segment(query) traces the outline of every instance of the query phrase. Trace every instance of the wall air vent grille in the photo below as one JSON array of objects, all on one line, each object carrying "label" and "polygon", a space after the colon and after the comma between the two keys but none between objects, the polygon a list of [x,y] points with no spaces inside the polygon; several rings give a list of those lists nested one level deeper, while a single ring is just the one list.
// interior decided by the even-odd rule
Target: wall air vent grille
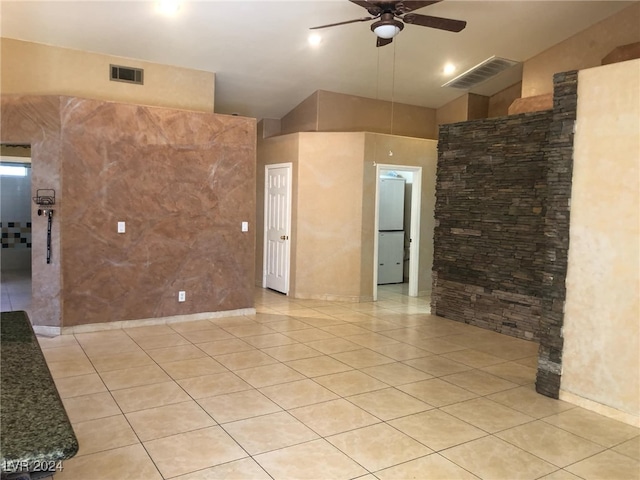
[{"label": "wall air vent grille", "polygon": [[468,90],[499,74],[501,72],[518,64],[519,62],[503,58],[493,56],[475,66],[441,86],[444,87],[449,87]]},{"label": "wall air vent grille", "polygon": [[114,65],[110,65],[110,80],[114,81],[137,84],[142,86],[144,77],[143,73],[143,69],[122,66]]}]

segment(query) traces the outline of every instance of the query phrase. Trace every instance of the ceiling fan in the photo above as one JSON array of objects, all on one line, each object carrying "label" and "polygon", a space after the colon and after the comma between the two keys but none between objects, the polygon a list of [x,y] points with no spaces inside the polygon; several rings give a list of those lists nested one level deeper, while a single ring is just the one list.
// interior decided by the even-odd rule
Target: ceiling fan
[{"label": "ceiling fan", "polygon": [[459,32],[465,28],[466,21],[457,20],[418,14],[409,12],[437,3],[443,0],[421,1],[403,1],[349,0],[349,1],[366,9],[372,16],[319,26],[310,29],[318,29],[353,23],[377,20],[371,25],[371,29],[377,36],[377,47],[390,44],[395,36],[403,29],[405,23],[455,32]]}]

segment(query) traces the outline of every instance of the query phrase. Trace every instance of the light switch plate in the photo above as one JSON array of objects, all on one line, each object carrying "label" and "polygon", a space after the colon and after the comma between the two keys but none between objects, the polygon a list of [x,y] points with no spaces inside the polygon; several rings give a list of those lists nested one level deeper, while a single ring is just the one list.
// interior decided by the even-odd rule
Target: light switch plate
[{"label": "light switch plate", "polygon": [[241,226],[242,232],[248,232],[249,228],[249,226],[248,222],[244,221],[243,221]]},{"label": "light switch plate", "polygon": [[125,222],[123,221],[119,221],[117,224],[117,232],[120,233],[125,233]]}]

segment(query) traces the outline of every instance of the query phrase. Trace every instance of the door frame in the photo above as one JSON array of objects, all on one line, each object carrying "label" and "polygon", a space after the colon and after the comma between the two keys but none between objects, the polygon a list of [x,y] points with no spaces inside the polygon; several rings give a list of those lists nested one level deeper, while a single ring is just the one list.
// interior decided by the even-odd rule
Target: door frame
[{"label": "door frame", "polygon": [[376,302],[378,298],[378,247],[379,207],[379,199],[380,191],[379,178],[382,170],[392,170],[400,172],[407,172],[413,174],[411,205],[411,219],[409,257],[409,296],[414,297],[418,297],[419,255],[420,248],[421,208],[422,173],[423,167],[419,166],[384,164],[376,164],[375,209],[373,268],[373,298]]},{"label": "door frame", "polygon": [[286,243],[285,252],[286,258],[286,262],[288,270],[285,282],[285,292],[279,292],[289,295],[291,271],[291,234],[292,192],[293,162],[287,162],[285,163],[271,164],[265,165],[264,192],[263,225],[263,264],[262,287],[267,289],[267,265],[268,239],[267,235],[268,223],[267,221],[269,204],[268,199],[268,186],[269,170],[277,168],[287,168],[287,232],[286,234],[289,238]]}]

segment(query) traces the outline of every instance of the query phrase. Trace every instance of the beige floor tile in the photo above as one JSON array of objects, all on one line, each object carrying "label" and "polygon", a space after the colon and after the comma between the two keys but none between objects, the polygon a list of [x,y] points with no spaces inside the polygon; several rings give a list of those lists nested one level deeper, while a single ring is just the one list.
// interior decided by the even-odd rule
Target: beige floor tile
[{"label": "beige floor tile", "polygon": [[537,354],[535,355],[534,355],[515,360],[513,362],[527,367],[532,368],[537,370],[539,358]]},{"label": "beige floor tile", "polygon": [[92,344],[110,344],[122,341],[127,341],[133,343],[128,335],[122,329],[116,329],[114,330],[110,330],[75,334],[76,340],[84,347],[90,346]]},{"label": "beige floor tile", "polygon": [[414,359],[432,355],[431,353],[412,345],[408,345],[403,343],[398,343],[400,344],[385,345],[371,349],[393,359],[399,361]]},{"label": "beige floor tile", "polygon": [[216,426],[145,442],[144,446],[164,477],[168,478],[193,472],[243,458],[247,456],[246,452],[225,432],[220,427]]},{"label": "beige floor tile", "polygon": [[181,345],[179,346],[169,347],[149,350],[147,353],[155,362],[161,365],[167,363],[183,360],[201,358],[207,355],[203,350],[193,345]]},{"label": "beige floor tile", "polygon": [[475,368],[479,368],[506,362],[502,358],[480,351],[471,349],[467,349],[443,354],[444,357]]},{"label": "beige floor tile", "polygon": [[555,472],[551,473],[551,474],[540,477],[540,480],[584,480],[579,477],[565,470],[560,469]]},{"label": "beige floor tile", "polygon": [[457,373],[469,370],[472,368],[471,367],[440,356],[433,355],[420,358],[408,360],[403,363],[436,377]]},{"label": "beige floor tile", "polygon": [[271,320],[263,324],[273,330],[281,333],[290,331],[306,329],[310,328],[310,325],[299,320],[294,319],[290,317],[286,317],[286,319],[282,321],[282,316],[276,315],[271,317],[272,320],[275,317],[280,317],[280,319],[275,321]]},{"label": "beige floor tile", "polygon": [[297,341],[305,343],[332,338],[335,338],[335,336],[329,333],[318,328],[306,328],[308,329],[297,330],[285,332],[287,336]]},{"label": "beige floor tile", "polygon": [[363,372],[388,384],[393,386],[411,383],[432,378],[432,376],[424,372],[402,363],[393,363],[365,368],[362,369]]},{"label": "beige floor tile", "polygon": [[138,438],[123,415],[119,414],[114,416],[77,423],[72,426],[75,433],[80,447],[78,455],[86,455],[139,443]]},{"label": "beige floor tile", "polygon": [[215,356],[228,354],[254,350],[256,348],[242,340],[237,338],[232,338],[227,340],[220,340],[211,342],[199,343],[198,346],[201,350],[210,355]]},{"label": "beige floor tile", "polygon": [[116,341],[94,342],[93,341],[87,344],[82,345],[85,352],[90,359],[97,356],[107,356],[125,352],[142,351],[141,347],[134,341],[131,338],[127,337],[125,339]]},{"label": "beige floor tile", "polygon": [[487,435],[487,433],[440,410],[435,409],[391,421],[389,424],[406,434],[424,444],[433,450],[438,451],[464,443]]},{"label": "beige floor tile", "polygon": [[246,458],[201,470],[193,473],[175,477],[175,480],[266,480],[271,480],[271,477],[265,472],[263,468],[250,458]]},{"label": "beige floor tile", "polygon": [[294,409],[289,412],[306,425],[323,437],[340,433],[378,423],[380,420],[362,409],[343,399],[339,399]]},{"label": "beige floor tile", "polygon": [[345,364],[327,356],[319,356],[310,358],[302,359],[286,362],[286,364],[308,377],[313,377],[332,374],[352,370],[352,368]]},{"label": "beige floor tile", "polygon": [[142,445],[131,445],[88,455],[78,456],[64,461],[64,470],[55,475],[55,480],[63,480],[94,479],[107,473],[109,478],[120,479],[130,479],[163,480],[153,462]]},{"label": "beige floor tile", "polygon": [[173,381],[165,382],[119,390],[111,393],[122,411],[126,413],[190,400],[190,398],[180,386]]},{"label": "beige floor tile", "polygon": [[280,333],[271,333],[255,336],[243,337],[243,340],[248,343],[255,347],[260,349],[279,346],[292,344],[297,342],[295,340]]},{"label": "beige floor tile", "polygon": [[322,353],[308,345],[296,343],[294,344],[276,347],[272,347],[261,349],[267,354],[282,362],[314,357],[323,355]]},{"label": "beige floor tile", "polygon": [[478,396],[471,392],[436,378],[428,380],[397,386],[398,389],[415,397],[427,403],[436,407],[440,407],[464,401]]},{"label": "beige floor tile", "polygon": [[251,350],[215,356],[215,359],[227,368],[234,371],[254,367],[278,363],[278,361],[267,354],[257,350]]},{"label": "beige floor tile", "polygon": [[101,373],[100,376],[109,390],[113,391],[132,387],[164,382],[170,380],[170,377],[158,366],[154,364],[148,366],[136,367],[120,370],[110,371]]},{"label": "beige floor tile", "polygon": [[398,341],[384,335],[372,332],[369,332],[364,334],[349,336],[345,337],[345,339],[352,342],[360,345],[367,348],[373,348],[382,346],[386,345],[390,345],[399,343]]},{"label": "beige floor tile", "polygon": [[392,363],[396,361],[381,354],[365,348],[357,350],[338,353],[332,355],[332,357],[354,368],[363,368]]},{"label": "beige floor tile", "polygon": [[53,379],[57,379],[75,376],[91,374],[96,372],[90,361],[86,358],[82,359],[67,361],[53,362],[47,361],[47,365],[51,373]]},{"label": "beige floor tile", "polygon": [[161,335],[167,335],[175,333],[169,326],[165,325],[152,325],[150,326],[145,326],[130,328],[124,328],[123,331],[132,338],[137,340],[142,338]]},{"label": "beige floor tile", "polygon": [[635,480],[640,479],[640,462],[624,455],[615,452],[610,449],[599,454],[567,467],[566,470],[586,480],[599,480],[603,479],[610,480]]},{"label": "beige floor tile", "polygon": [[219,327],[229,326],[233,327],[234,326],[247,325],[252,326],[258,323],[245,316],[232,316],[230,317],[225,317],[209,319],[209,321]]},{"label": "beige floor tile", "polygon": [[198,403],[220,424],[226,423],[281,411],[281,408],[257,390],[248,390],[238,392],[210,397],[198,400]]},{"label": "beige floor tile", "polygon": [[398,328],[386,330],[380,333],[387,337],[397,340],[401,342],[411,343],[425,338],[423,334],[419,331],[414,328],[408,327]]},{"label": "beige floor tile", "polygon": [[178,380],[177,382],[192,398],[197,399],[247,390],[253,389],[251,386],[232,372],[224,372],[216,374],[200,376]]},{"label": "beige floor tile", "polygon": [[41,348],[43,349],[56,348],[60,347],[67,346],[79,345],[74,335],[60,335],[55,337],[49,337],[37,336],[37,339]]},{"label": "beige floor tile", "polygon": [[348,400],[368,412],[385,421],[413,414],[427,410],[432,409],[433,407],[409,395],[394,388],[390,388],[352,396],[348,397]]},{"label": "beige floor tile", "polygon": [[613,448],[616,452],[630,457],[636,460],[640,461],[640,436],[635,437]]},{"label": "beige floor tile", "polygon": [[[319,328],[338,337],[341,337],[353,335],[366,334],[370,332],[369,330],[360,327],[356,325],[350,324],[340,324],[336,325],[332,325]],[[367,315],[362,318],[366,319]],[[353,311],[350,315],[354,315]]]},{"label": "beige floor tile", "polygon": [[562,430],[542,421],[537,421],[500,432],[495,435],[500,438],[559,467],[564,467],[600,452],[604,450],[604,447]]},{"label": "beige floor tile", "polygon": [[261,388],[260,391],[284,409],[290,409],[322,402],[338,398],[337,395],[314,381],[309,379],[305,379],[288,383]]},{"label": "beige floor tile", "polygon": [[539,346],[538,342],[534,342],[522,340],[514,340],[510,341],[504,341],[497,344],[490,343],[481,345],[478,347],[470,347],[499,357],[504,359],[513,361],[533,356],[537,356]]},{"label": "beige floor tile", "polygon": [[487,436],[440,452],[440,454],[459,466],[482,478],[498,480],[536,479],[558,469],[556,467],[502,440],[492,436]]},{"label": "beige floor tile", "polygon": [[240,338],[245,337],[268,334],[276,333],[267,326],[256,323],[252,324],[231,326],[226,326],[222,327],[226,332],[230,333],[235,336]]},{"label": "beige floor tile", "polygon": [[254,455],[310,441],[319,438],[317,434],[288,413],[284,412],[279,412],[273,414],[265,415],[235,422],[225,424],[224,429],[233,438],[250,454]]},{"label": "beige floor tile", "polygon": [[136,339],[136,343],[144,350],[148,350],[158,348],[164,348],[181,345],[189,344],[189,340],[177,333],[170,333],[172,334],[145,337]]},{"label": "beige floor tile", "polygon": [[302,374],[281,363],[268,365],[240,370],[234,372],[245,381],[254,387],[258,388],[301,380],[305,378]]},{"label": "beige floor tile", "polygon": [[456,465],[445,458],[437,454],[432,454],[427,456],[376,472],[376,478],[383,480],[418,479],[467,480],[478,480],[476,476]]},{"label": "beige floor tile", "polygon": [[194,401],[186,401],[188,402],[179,403],[137,411],[126,414],[127,419],[137,434],[141,441],[146,441],[186,432],[202,428],[210,427],[216,425],[210,416]]},{"label": "beige floor tile", "polygon": [[171,322],[167,324],[170,328],[179,333],[183,333],[196,331],[213,330],[220,328],[208,320],[196,320],[198,321],[180,322]]},{"label": "beige floor tile", "polygon": [[546,422],[596,443],[608,447],[612,447],[632,438],[639,435],[640,431],[638,428],[623,423],[603,416],[588,410],[578,407],[543,419]]},{"label": "beige floor tile", "polygon": [[441,377],[441,379],[483,396],[517,387],[519,385],[479,370],[476,369]]},{"label": "beige floor tile", "polygon": [[367,320],[371,318],[371,316],[364,313],[352,311],[348,313],[339,313],[332,315],[336,318],[343,321],[353,323],[359,323]]},{"label": "beige floor tile", "polygon": [[493,433],[517,426],[532,421],[533,418],[485,398],[477,398],[471,400],[443,407],[442,410],[489,433]]},{"label": "beige floor tile", "polygon": [[362,346],[341,338],[328,338],[330,339],[318,340],[305,344],[325,354],[332,354],[362,349]]},{"label": "beige floor tile", "polygon": [[55,384],[59,393],[62,398],[68,398],[102,392],[106,392],[108,390],[97,373],[91,374],[55,379]]},{"label": "beige floor tile", "polygon": [[201,358],[190,359],[162,364],[162,368],[175,380],[195,377],[204,375],[208,375],[225,372],[227,371],[227,369],[211,357],[206,356]]},{"label": "beige floor tile", "polygon": [[324,478],[335,480],[343,480],[352,479],[367,473],[367,471],[333,446],[324,440],[321,439],[259,455],[254,458],[275,480]]},{"label": "beige floor tile", "polygon": [[368,317],[363,320],[359,321],[355,323],[358,327],[375,332],[382,333],[390,330],[394,330],[398,328],[398,325],[392,322],[384,320],[379,319],[368,315]]},{"label": "beige floor tile", "polygon": [[62,346],[54,348],[42,349],[43,354],[47,362],[63,362],[68,361],[70,362],[88,360],[84,350],[77,344],[71,344],[73,345]]},{"label": "beige floor tile", "polygon": [[375,471],[403,463],[430,454],[431,450],[408,436],[385,424],[376,424],[329,437],[326,439],[343,452],[370,471]]},{"label": "beige floor tile", "polygon": [[335,393],[341,396],[347,396],[388,388],[387,384],[376,379],[359,371],[353,370],[324,376],[315,377],[314,380]]},{"label": "beige floor tile", "polygon": [[514,362],[507,362],[505,363],[484,367],[481,370],[514,383],[521,385],[533,384],[536,379],[537,370],[534,368],[527,367]]},{"label": "beige floor tile", "polygon": [[155,363],[153,359],[142,350],[135,350],[137,351],[123,352],[115,354],[94,356],[90,359],[96,370],[101,373],[110,371],[126,369],[128,368],[141,366],[152,365]]},{"label": "beige floor tile", "polygon": [[216,341],[232,339],[234,336],[228,332],[216,326],[211,325],[215,328],[203,330],[193,331],[184,331],[180,334],[189,341],[195,344],[198,344]]},{"label": "beige floor tile", "polygon": [[488,398],[501,404],[522,412],[534,418],[540,418],[550,416],[576,407],[566,402],[547,397],[536,392],[533,386],[523,386],[517,388],[489,395]]},{"label": "beige floor tile", "polygon": [[447,341],[441,338],[425,338],[423,337],[415,340],[407,340],[407,343],[427,351],[433,354],[439,355],[463,350],[465,347]]},{"label": "beige floor tile", "polygon": [[62,401],[70,421],[75,424],[80,422],[102,418],[120,414],[121,412],[116,403],[108,392],[98,393],[70,398],[63,399]]}]

